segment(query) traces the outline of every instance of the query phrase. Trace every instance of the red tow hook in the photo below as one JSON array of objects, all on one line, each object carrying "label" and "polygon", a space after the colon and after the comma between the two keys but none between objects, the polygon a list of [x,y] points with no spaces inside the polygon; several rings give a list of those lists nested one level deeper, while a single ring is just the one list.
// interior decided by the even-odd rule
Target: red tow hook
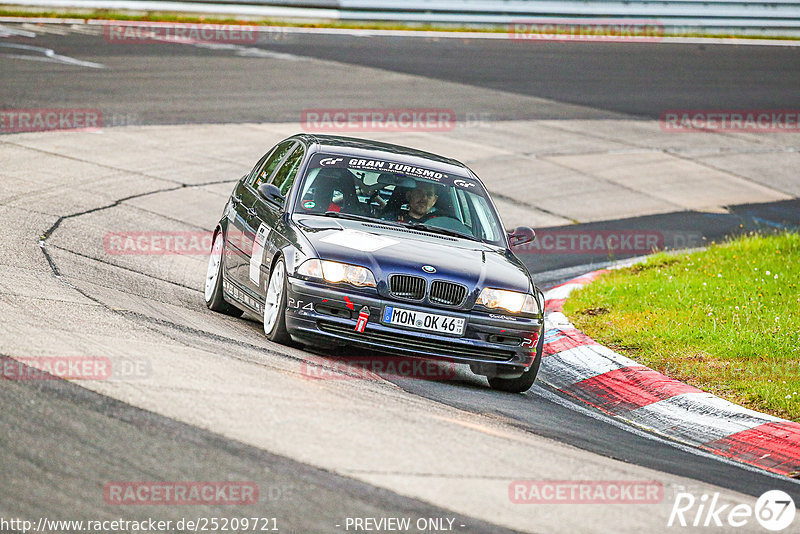
[{"label": "red tow hook", "polygon": [[360,311],[357,322],[355,328],[355,332],[363,333],[370,316],[369,308],[367,306],[363,306]]}]

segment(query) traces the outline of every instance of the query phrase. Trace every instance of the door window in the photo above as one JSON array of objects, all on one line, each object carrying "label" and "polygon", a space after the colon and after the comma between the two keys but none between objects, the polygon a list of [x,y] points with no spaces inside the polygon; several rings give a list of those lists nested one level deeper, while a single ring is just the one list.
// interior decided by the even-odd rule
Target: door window
[{"label": "door window", "polygon": [[291,140],[282,143],[275,147],[270,155],[266,159],[260,168],[256,169],[250,183],[253,188],[257,189],[259,185],[267,182],[275,169],[282,160],[295,144],[295,141]]}]

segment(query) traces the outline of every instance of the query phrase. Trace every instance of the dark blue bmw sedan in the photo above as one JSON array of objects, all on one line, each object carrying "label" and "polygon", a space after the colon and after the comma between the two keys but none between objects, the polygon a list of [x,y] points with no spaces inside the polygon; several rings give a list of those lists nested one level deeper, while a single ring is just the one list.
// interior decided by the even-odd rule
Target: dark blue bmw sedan
[{"label": "dark blue bmw sedan", "polygon": [[483,184],[471,170],[458,161],[400,146],[352,138],[300,134],[278,143],[237,183],[214,234],[205,287],[205,299],[209,309],[237,316],[248,310],[263,317],[265,335],[276,342],[294,342],[320,347],[359,346],[386,353],[438,358],[469,364],[474,373],[486,376],[492,388],[512,392],[526,391],[534,382],[542,358],[544,299],[527,270],[510,248],[535,238],[531,228],[521,227],[507,234]]}]

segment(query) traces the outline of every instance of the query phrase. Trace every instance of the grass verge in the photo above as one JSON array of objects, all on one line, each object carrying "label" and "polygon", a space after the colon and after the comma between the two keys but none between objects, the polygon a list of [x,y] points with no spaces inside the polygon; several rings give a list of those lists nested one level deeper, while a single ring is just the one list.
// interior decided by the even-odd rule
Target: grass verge
[{"label": "grass verge", "polygon": [[664,374],[753,409],[800,422],[800,242],[800,234],[785,233],[771,236],[747,235],[696,253],[677,256],[661,253],[650,257],[647,263],[611,272],[571,295],[565,306],[565,312],[574,325],[602,344]]}]

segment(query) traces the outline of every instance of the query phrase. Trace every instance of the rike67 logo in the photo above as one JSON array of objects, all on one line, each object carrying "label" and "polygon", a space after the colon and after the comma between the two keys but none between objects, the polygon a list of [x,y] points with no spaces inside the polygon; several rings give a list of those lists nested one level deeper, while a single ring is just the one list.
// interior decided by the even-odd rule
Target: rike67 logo
[{"label": "rike67 logo", "polygon": [[792,524],[796,513],[795,504],[791,496],[782,490],[770,490],[761,495],[756,502],[754,507],[748,504],[720,504],[719,499],[719,493],[715,493],[711,496],[704,494],[697,499],[692,493],[678,492],[666,526],[693,527],[722,527],[726,530],[745,526],[754,518],[764,528],[770,531],[782,531]]}]

